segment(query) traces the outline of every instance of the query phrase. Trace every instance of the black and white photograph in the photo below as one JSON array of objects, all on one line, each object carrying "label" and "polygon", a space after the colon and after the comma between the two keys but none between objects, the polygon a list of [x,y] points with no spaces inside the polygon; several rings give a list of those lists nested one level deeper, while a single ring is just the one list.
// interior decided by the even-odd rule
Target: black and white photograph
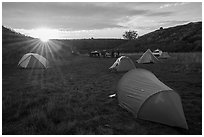
[{"label": "black and white photograph", "polygon": [[38,2],[2,1],[2,108],[2,135],[202,135],[202,2],[167,2],[155,1],[151,2],[115,1],[110,2],[100,1],[55,2],[47,1]]}]

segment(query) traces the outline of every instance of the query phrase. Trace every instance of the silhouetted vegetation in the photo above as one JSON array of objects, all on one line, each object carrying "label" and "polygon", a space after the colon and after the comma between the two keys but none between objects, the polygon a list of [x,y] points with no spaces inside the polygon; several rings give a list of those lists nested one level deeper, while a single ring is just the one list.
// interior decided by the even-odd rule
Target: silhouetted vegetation
[{"label": "silhouetted vegetation", "polygon": [[132,40],[137,38],[138,36],[138,35],[137,31],[131,30],[127,31],[125,31],[123,35],[123,38],[128,40]]}]

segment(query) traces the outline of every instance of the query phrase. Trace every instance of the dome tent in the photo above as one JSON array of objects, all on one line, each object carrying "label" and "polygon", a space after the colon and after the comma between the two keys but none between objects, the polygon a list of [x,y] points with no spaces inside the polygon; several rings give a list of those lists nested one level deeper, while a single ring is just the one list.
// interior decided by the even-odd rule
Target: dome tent
[{"label": "dome tent", "polygon": [[124,71],[128,71],[132,69],[135,69],[136,68],[133,62],[129,57],[125,56],[122,56],[118,58],[115,62],[109,69],[111,70],[115,70],[119,72]]},{"label": "dome tent", "polygon": [[117,94],[119,105],[124,108],[133,113],[133,115],[137,118],[147,120],[164,124],[183,128],[188,129],[188,127],[183,110],[180,97],[179,94],[172,89],[167,86],[159,80],[157,78],[154,74],[144,69],[133,69],[125,74],[120,80],[118,83],[117,90]]},{"label": "dome tent", "polygon": [[19,66],[23,68],[48,68],[48,63],[47,59],[40,55],[35,53],[28,53],[24,55],[19,62],[18,65]]},{"label": "dome tent", "polygon": [[160,61],[152,54],[152,53],[150,49],[149,49],[136,61],[139,63],[156,63]]}]

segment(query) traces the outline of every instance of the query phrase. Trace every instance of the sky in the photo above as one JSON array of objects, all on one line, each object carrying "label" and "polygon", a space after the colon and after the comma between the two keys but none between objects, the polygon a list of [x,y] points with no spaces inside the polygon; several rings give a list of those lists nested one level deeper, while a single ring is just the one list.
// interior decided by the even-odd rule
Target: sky
[{"label": "sky", "polygon": [[70,39],[103,38],[122,38],[122,34],[126,31],[131,30],[137,31],[140,36],[158,29],[161,27],[165,28],[185,24],[191,22],[202,21],[202,2],[133,2],[62,2],[4,2],[2,4],[2,25],[13,29],[18,32],[34,37],[39,37],[39,35],[48,36],[55,39]]}]

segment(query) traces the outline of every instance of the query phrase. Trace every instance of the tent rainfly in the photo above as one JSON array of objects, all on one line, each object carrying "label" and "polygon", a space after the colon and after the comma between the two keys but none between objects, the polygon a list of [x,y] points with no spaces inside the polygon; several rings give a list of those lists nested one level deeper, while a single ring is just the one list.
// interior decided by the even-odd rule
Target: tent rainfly
[{"label": "tent rainfly", "polygon": [[162,52],[162,54],[157,58],[166,59],[170,57],[168,53],[166,52]]},{"label": "tent rainfly", "polygon": [[18,65],[19,66],[23,68],[48,68],[48,63],[47,59],[40,55],[35,53],[28,53],[24,55],[19,62]]},{"label": "tent rainfly", "polygon": [[118,83],[117,90],[117,94],[119,105],[124,108],[133,113],[133,115],[137,118],[147,120],[164,124],[171,126],[180,127],[186,129],[188,129],[188,127],[183,110],[181,99],[178,93],[176,92],[172,89],[167,86],[159,80],[157,78],[153,73],[144,69],[133,69],[125,74],[120,80]]},{"label": "tent rainfly", "polygon": [[152,54],[152,53],[150,49],[149,49],[136,61],[139,63],[156,63],[160,61]]},{"label": "tent rainfly", "polygon": [[136,68],[134,63],[133,62],[129,57],[125,56],[122,56],[118,58],[115,62],[109,69],[111,70],[115,70],[119,72],[126,71],[130,71],[128,70],[135,69]]}]

